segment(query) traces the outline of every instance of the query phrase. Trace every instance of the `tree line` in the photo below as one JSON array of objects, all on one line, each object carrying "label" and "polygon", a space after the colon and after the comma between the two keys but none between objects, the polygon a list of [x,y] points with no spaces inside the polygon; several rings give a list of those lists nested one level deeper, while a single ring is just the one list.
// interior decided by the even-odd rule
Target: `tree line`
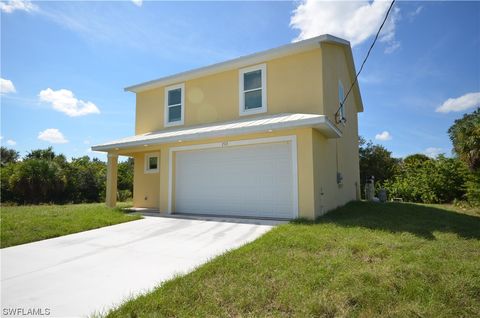
[{"label": "tree line", "polygon": [[[453,157],[439,156],[433,159],[421,154],[414,154],[402,159],[393,158],[391,152],[381,145],[377,145],[360,138],[360,174],[363,194],[365,181],[374,175],[377,189],[386,188],[389,198],[400,198],[405,201],[429,203],[440,203],[462,201],[474,205],[480,205],[480,108],[470,114],[466,114],[460,119],[456,120],[448,132],[453,145]],[[98,159],[91,159],[86,156],[67,161],[64,155],[55,153],[52,148],[35,150],[30,152],[20,160],[19,153],[12,149],[1,147],[0,185],[1,185],[0,201],[21,204],[98,202],[104,201],[106,186],[106,163]],[[118,164],[118,198],[124,200],[132,196],[133,188],[133,158]]]},{"label": "tree line", "polygon": [[392,153],[381,145],[377,145],[360,138],[360,175],[363,195],[364,191],[364,185],[367,179],[374,175],[377,192],[381,187],[387,191],[389,198],[399,198],[405,201],[425,203],[442,203],[458,201],[465,202],[472,205],[480,205],[480,107],[473,112],[455,121],[448,131],[449,136],[453,145],[453,157],[449,158],[444,155],[440,155],[435,158],[431,158],[423,154],[414,154],[401,159],[392,157]]},{"label": "tree line", "polygon": [[[8,202],[20,204],[65,203],[100,202],[104,200],[106,188],[106,163],[98,159],[91,159],[85,156],[68,161],[63,154],[56,154],[52,148],[33,150],[20,159],[19,153],[12,149],[1,147],[0,185],[1,189],[0,199],[2,203]],[[131,198],[133,190],[133,159],[130,158],[126,161],[118,164],[118,196],[121,201]]]}]

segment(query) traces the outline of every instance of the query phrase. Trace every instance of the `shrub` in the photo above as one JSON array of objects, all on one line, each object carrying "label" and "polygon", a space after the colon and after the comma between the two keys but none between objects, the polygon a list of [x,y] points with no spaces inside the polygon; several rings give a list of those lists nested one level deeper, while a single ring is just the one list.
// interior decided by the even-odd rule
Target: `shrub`
[{"label": "shrub", "polygon": [[126,201],[132,198],[132,192],[130,190],[126,189],[124,190],[119,190],[117,194],[118,200],[122,202]]},{"label": "shrub", "polygon": [[[52,148],[33,150],[23,157],[23,161],[18,161],[18,152],[1,146],[0,185],[1,190],[0,201],[3,205],[7,202],[16,203],[61,203],[72,202],[76,203],[87,202],[98,202],[104,200],[106,191],[106,163],[97,159],[91,159],[87,156],[74,158],[69,163],[64,155],[55,153]],[[133,189],[133,159],[118,164],[118,190],[128,190],[121,193],[119,197],[123,200],[131,198]]]},{"label": "shrub", "polygon": [[480,206],[480,172],[476,172],[478,173],[472,173],[468,179],[466,183],[466,196],[469,203],[474,206]]},{"label": "shrub", "polygon": [[386,181],[384,185],[391,197],[399,197],[407,201],[429,203],[440,203],[451,202],[455,199],[461,199],[466,198],[467,191],[466,186],[469,175],[467,167],[463,162],[455,158],[450,158],[440,155],[437,159],[433,159],[417,156],[406,157],[400,164],[398,174],[391,180]]},{"label": "shrub", "polygon": [[64,200],[64,192],[67,181],[65,172],[56,161],[41,159],[30,159],[19,163],[14,166],[13,172],[9,179],[9,187],[18,201],[26,203],[55,202],[62,202]]},{"label": "shrub", "polygon": [[17,201],[14,194],[11,190],[10,186],[9,185],[9,180],[12,175],[14,171],[15,164],[11,163],[10,163],[0,166],[0,199],[2,203],[9,202],[13,202]]}]

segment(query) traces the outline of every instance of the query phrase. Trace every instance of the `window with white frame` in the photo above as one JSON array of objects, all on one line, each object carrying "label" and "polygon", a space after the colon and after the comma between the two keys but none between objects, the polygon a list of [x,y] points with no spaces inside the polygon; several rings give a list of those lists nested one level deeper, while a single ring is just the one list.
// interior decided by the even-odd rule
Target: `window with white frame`
[{"label": "window with white frame", "polygon": [[254,66],[242,69],[239,72],[239,99],[240,103],[239,107],[240,115],[245,115],[266,112],[267,108],[266,81],[266,64],[262,64],[260,65]]},{"label": "window with white frame", "polygon": [[338,122],[342,122],[343,124],[346,120],[346,117],[345,110],[343,102],[344,102],[344,88],[342,83],[339,79],[338,84],[338,98],[339,102],[338,105],[339,109],[338,114]]},{"label": "window with white frame", "polygon": [[184,83],[176,85],[170,86],[165,88],[165,126],[168,127],[168,126],[183,125],[184,123]]},{"label": "window with white frame", "polygon": [[144,172],[147,173],[157,173],[159,170],[159,158],[158,153],[148,153],[150,154],[145,154],[145,166]]}]

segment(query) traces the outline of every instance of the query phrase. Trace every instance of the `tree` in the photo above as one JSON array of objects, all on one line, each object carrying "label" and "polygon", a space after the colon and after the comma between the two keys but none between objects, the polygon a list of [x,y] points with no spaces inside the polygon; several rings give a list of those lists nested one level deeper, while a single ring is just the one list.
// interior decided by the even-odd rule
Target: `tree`
[{"label": "tree", "polygon": [[[48,147],[47,149],[38,149],[30,151],[25,157],[24,159],[26,160],[29,159],[38,159],[53,160],[56,156],[55,152],[54,152],[52,147]],[[61,156],[65,157],[62,155],[61,155]]]},{"label": "tree", "polygon": [[[0,166],[0,183],[1,189],[0,202],[32,203],[99,202],[104,200],[106,189],[106,163],[96,158],[92,160],[88,156],[73,158],[70,163],[63,154],[56,154],[52,148],[31,150],[22,160],[18,162],[18,152],[2,147],[2,160],[6,161]],[[120,199],[130,199],[133,191],[133,159],[129,158],[126,162],[118,163],[118,186]]]},{"label": "tree", "polygon": [[421,164],[427,161],[431,160],[431,158],[424,154],[414,154],[408,156],[403,159],[403,162],[407,164]]},{"label": "tree", "polygon": [[1,202],[13,202],[17,201],[16,198],[9,185],[9,182],[10,178],[14,171],[15,167],[15,162],[11,162],[9,163],[1,166],[0,169],[0,198]]},{"label": "tree", "polygon": [[448,132],[454,148],[453,149],[456,155],[467,164],[471,171],[476,171],[480,170],[480,108],[477,108],[472,114],[466,114],[460,119],[455,120],[454,124],[449,128]]},{"label": "tree", "polygon": [[128,190],[133,193],[133,177],[134,159],[129,157],[127,160],[118,164],[118,189],[121,190]]},{"label": "tree", "polygon": [[51,160],[33,158],[17,163],[14,168],[13,172],[9,179],[9,185],[10,189],[17,198],[18,202],[30,203],[53,202],[65,202],[64,190],[66,185],[67,179],[65,172],[58,163]]},{"label": "tree", "polygon": [[87,155],[79,158],[73,158],[71,163],[67,164],[66,169],[68,177],[66,189],[66,195],[71,202],[97,202],[103,200],[103,196],[105,192],[106,171],[106,167],[105,163],[97,160],[91,160]]},{"label": "tree", "polygon": [[362,192],[364,194],[364,186],[367,179],[374,175],[376,183],[382,184],[387,180],[393,178],[396,172],[398,160],[391,156],[391,152],[381,145],[375,145],[370,141],[366,142],[364,138],[360,137],[359,141],[360,149],[359,147],[360,163],[360,180]]},{"label": "tree", "polygon": [[0,155],[1,159],[1,165],[2,167],[9,163],[15,163],[19,158],[19,153],[13,149],[9,149],[5,147],[1,146],[3,147],[0,147],[1,153]]}]

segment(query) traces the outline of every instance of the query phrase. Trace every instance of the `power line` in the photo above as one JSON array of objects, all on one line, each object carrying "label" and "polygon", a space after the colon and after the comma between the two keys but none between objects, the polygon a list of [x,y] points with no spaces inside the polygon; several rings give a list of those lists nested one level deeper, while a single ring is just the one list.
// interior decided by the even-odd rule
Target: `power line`
[{"label": "power line", "polygon": [[[394,4],[396,0],[392,0],[392,1],[387,11],[383,21],[379,28],[373,41],[362,63],[360,68],[355,77],[355,78],[348,91],[335,114],[335,119],[336,119],[340,110],[344,104],[350,93],[353,88],[358,81],[358,77],[362,71],[365,64],[375,44],[384,25]],[[345,118],[341,118],[342,121]]]}]

